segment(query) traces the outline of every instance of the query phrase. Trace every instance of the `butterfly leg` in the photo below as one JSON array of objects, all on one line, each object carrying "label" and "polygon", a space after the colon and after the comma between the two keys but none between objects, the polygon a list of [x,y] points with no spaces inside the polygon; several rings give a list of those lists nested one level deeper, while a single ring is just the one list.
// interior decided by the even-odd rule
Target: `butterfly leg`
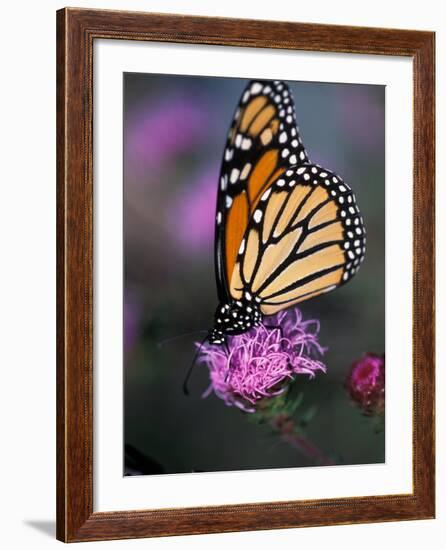
[{"label": "butterfly leg", "polygon": [[[224,344],[225,349],[228,356],[229,358],[230,352],[229,345],[227,339],[225,339]],[[227,372],[225,376],[225,382],[227,382],[229,376],[230,366],[228,366],[228,368]]]},{"label": "butterfly leg", "polygon": [[227,339],[225,339],[224,344],[224,346],[228,355],[229,355],[230,351]]}]

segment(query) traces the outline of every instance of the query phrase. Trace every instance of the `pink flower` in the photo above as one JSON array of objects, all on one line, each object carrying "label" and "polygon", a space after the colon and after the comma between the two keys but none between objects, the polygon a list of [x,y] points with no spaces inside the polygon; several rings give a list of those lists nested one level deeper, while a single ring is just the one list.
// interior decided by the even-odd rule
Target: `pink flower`
[{"label": "pink flower", "polygon": [[180,95],[162,98],[148,108],[135,108],[127,114],[126,134],[125,138],[126,166],[131,170],[139,169],[144,172],[174,162],[175,157],[190,150],[207,139],[208,115],[207,109],[200,98],[184,95]]},{"label": "pink flower", "polygon": [[366,353],[362,358],[354,362],[345,382],[345,386],[353,401],[357,403],[366,415],[380,414],[384,412],[385,404],[385,357],[371,353]]},{"label": "pink flower", "polygon": [[303,321],[301,313],[298,309],[284,311],[266,318],[263,324],[243,334],[227,337],[227,346],[218,346],[205,343],[202,348],[199,360],[208,366],[211,382],[203,397],[207,397],[212,391],[229,406],[236,406],[247,412],[255,412],[257,401],[278,395],[285,391],[289,382],[300,374],[305,374],[314,379],[317,371],[327,372],[325,365],[313,356],[324,354],[325,349],[318,343],[319,322],[315,320]]}]

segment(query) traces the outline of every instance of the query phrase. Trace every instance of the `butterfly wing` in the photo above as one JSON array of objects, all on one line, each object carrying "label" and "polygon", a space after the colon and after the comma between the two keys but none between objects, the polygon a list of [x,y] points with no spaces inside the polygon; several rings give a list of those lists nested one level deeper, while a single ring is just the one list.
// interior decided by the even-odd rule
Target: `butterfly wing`
[{"label": "butterfly wing", "polygon": [[365,232],[362,218],[352,191],[346,183],[337,175],[316,165],[308,164],[289,168],[274,181],[261,196],[249,221],[237,256],[230,283],[230,295],[238,300],[246,290],[255,297],[263,314],[270,315],[297,303],[333,289],[348,281],[357,271],[365,253]]},{"label": "butterfly wing", "polygon": [[219,300],[226,301],[231,295],[230,285],[241,243],[261,196],[269,186],[281,176],[290,165],[300,165],[309,161],[297,129],[295,117],[294,103],[289,89],[286,84],[280,81],[251,81],[245,89],[235,113],[228,136],[222,163],[217,201],[215,252],[215,266]]}]

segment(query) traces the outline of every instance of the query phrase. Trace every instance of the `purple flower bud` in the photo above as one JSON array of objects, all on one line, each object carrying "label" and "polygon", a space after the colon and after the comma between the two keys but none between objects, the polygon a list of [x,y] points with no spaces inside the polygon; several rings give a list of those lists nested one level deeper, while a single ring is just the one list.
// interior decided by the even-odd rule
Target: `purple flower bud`
[{"label": "purple flower bud", "polygon": [[313,356],[323,354],[325,350],[318,342],[319,322],[315,320],[303,321],[301,313],[298,309],[284,311],[266,318],[263,324],[241,335],[227,337],[227,347],[205,343],[201,350],[200,361],[208,366],[211,382],[203,397],[207,397],[212,391],[229,406],[236,406],[247,412],[255,412],[257,401],[278,395],[285,391],[289,382],[300,374],[307,374],[312,379],[318,371],[326,372],[326,366]]},{"label": "purple flower bud", "polygon": [[384,413],[385,407],[385,362],[384,355],[380,356],[372,353],[366,353],[362,358],[354,362],[345,382],[345,386],[353,401],[358,404],[364,414],[369,415],[380,414]]}]

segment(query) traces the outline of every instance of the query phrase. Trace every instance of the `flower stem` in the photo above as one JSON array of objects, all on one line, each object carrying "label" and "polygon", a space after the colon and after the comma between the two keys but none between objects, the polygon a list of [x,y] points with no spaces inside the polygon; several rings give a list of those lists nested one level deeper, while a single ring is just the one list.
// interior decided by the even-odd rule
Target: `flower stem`
[{"label": "flower stem", "polygon": [[295,448],[302,454],[318,465],[333,465],[334,461],[328,457],[312,442],[304,435],[301,427],[296,425],[296,423],[290,415],[278,414],[271,419],[270,424],[274,431],[278,433],[283,441]]}]

